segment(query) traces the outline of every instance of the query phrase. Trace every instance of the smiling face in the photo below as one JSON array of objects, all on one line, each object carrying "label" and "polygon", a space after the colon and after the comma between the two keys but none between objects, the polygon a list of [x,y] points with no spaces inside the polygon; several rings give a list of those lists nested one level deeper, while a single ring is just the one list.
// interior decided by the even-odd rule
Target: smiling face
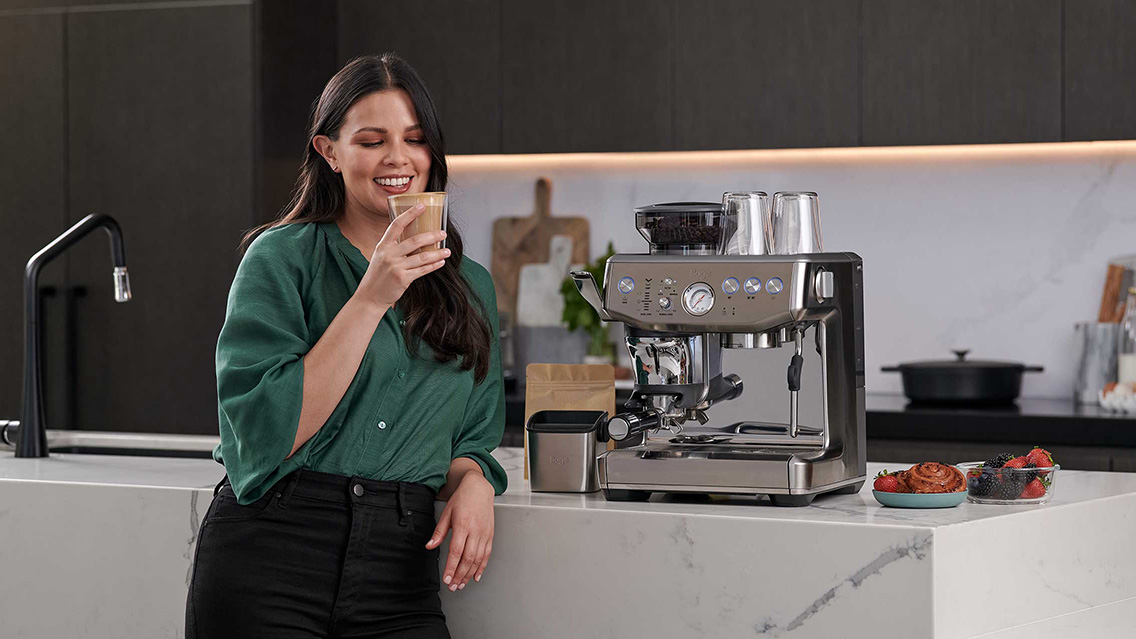
[{"label": "smiling face", "polygon": [[336,140],[317,135],[312,143],[333,169],[342,174],[346,190],[347,207],[375,216],[387,217],[389,213],[387,197],[396,194],[425,192],[430,174],[431,156],[417,119],[414,106],[408,94],[402,88],[375,92],[362,98],[349,108]]}]

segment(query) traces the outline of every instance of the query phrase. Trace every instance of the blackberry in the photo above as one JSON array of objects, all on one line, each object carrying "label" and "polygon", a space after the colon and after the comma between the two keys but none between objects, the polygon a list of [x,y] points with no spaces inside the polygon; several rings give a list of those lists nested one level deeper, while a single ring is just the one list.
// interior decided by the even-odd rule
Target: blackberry
[{"label": "blackberry", "polygon": [[984,468],[1000,468],[1016,456],[1012,454],[1008,453],[1002,453],[991,459],[987,460],[984,464]]},{"label": "blackberry", "polygon": [[1023,468],[1021,472],[1016,473],[1022,477],[1023,484],[1023,488],[1030,483],[1038,476],[1038,471],[1034,470],[1027,470],[1030,469],[1036,469],[1037,465],[1033,463],[1027,463]]},{"label": "blackberry", "polygon": [[993,473],[983,473],[975,477],[968,477],[968,490],[973,495],[981,497],[988,496],[994,491],[998,484],[998,477]]},{"label": "blackberry", "polygon": [[995,495],[997,499],[1010,500],[1019,498],[1027,483],[1023,481],[1024,477],[1019,473],[1008,473],[1002,477],[1001,483],[997,487]]}]

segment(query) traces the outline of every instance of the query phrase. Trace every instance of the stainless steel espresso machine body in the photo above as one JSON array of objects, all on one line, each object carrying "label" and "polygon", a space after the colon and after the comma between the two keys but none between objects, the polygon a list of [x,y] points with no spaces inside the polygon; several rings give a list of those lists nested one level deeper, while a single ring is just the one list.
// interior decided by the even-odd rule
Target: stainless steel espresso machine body
[{"label": "stainless steel espresso machine body", "polygon": [[[621,446],[600,455],[600,483],[608,500],[644,500],[653,492],[715,493],[768,495],[775,505],[807,506],[818,493],[856,493],[866,480],[862,260],[854,253],[819,253],[788,255],[719,255],[703,241],[707,233],[693,233],[700,246],[655,245],[650,254],[617,254],[608,260],[602,289],[587,272],[572,272],[578,288],[604,320],[624,323],[627,346],[634,365],[634,391],[623,411],[609,419],[605,432]],[[790,408],[789,424],[745,421],[722,427],[707,427],[707,411],[716,403],[742,397],[742,379],[722,372],[722,353],[725,348],[788,359],[786,393]],[[809,333],[821,360],[821,424],[799,424],[796,392],[800,390],[804,342]]]}]

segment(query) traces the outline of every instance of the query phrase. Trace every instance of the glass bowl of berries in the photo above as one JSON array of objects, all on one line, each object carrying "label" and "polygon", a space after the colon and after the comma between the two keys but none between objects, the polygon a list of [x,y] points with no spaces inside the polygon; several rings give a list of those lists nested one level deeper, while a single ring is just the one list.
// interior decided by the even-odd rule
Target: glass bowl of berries
[{"label": "glass bowl of berries", "polygon": [[1016,456],[1011,453],[1004,453],[983,462],[970,462],[957,465],[967,477],[967,500],[973,503],[990,504],[1041,504],[1047,502],[1053,494],[1055,478],[1060,466],[1054,462],[1051,454],[1042,448],[1036,447],[1025,455]]}]

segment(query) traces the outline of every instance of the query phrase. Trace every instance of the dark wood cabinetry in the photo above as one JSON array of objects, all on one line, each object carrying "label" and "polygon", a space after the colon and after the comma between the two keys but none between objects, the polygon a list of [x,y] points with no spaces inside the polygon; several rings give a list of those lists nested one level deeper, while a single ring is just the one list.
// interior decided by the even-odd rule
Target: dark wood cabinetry
[{"label": "dark wood cabinetry", "polygon": [[[397,52],[415,68],[429,88],[446,135],[447,153],[501,153],[502,71],[501,44],[501,4],[499,0],[475,0],[407,2],[373,2],[365,0],[341,0],[339,4],[338,29],[339,65],[359,55],[374,55],[389,51]],[[530,3],[540,7],[546,3]]]},{"label": "dark wood cabinetry", "polygon": [[1078,0],[1065,3],[1064,96],[1064,114],[1065,140],[1136,139],[1136,25],[1136,4],[1130,0]]},{"label": "dark wood cabinetry", "polygon": [[[23,356],[23,269],[33,252],[66,228],[65,80],[64,45],[64,17],[57,14],[0,16],[0,120],[0,136],[6,148],[0,155],[0,215],[3,219],[0,234],[0,299],[4,302],[0,322],[0,418],[18,419],[22,404]],[[59,343],[51,343],[44,354],[43,371],[49,396],[45,397],[47,419],[66,419],[66,403],[59,401],[60,382],[65,371]],[[40,285],[55,293],[44,298],[44,310],[59,311],[67,255],[46,266],[40,277]],[[58,321],[62,315],[53,311],[45,321]],[[54,324],[43,328],[62,334],[62,328]]]},{"label": "dark wood cabinetry", "polygon": [[862,41],[863,85],[863,145],[936,144],[1061,141],[1061,0],[928,0],[920,2],[901,0],[863,0]]},{"label": "dark wood cabinetry", "polygon": [[[47,267],[40,280],[44,291],[43,332],[46,420],[49,428],[216,434],[217,422],[214,354],[243,231],[272,217],[289,195],[303,147],[308,107],[336,68],[335,11],[321,0],[274,3],[245,2],[107,3],[92,0],[65,5],[30,2],[0,18],[0,132],[13,150],[0,158],[0,208],[4,216],[4,233],[0,234],[1,291],[8,305],[0,347],[0,418],[18,418],[22,408],[23,346],[22,267],[32,254],[85,215],[96,212],[114,216],[122,227],[135,299],[123,305],[113,302],[110,252],[106,236],[101,230],[84,239]],[[316,45],[299,46],[307,38]]]},{"label": "dark wood cabinetry", "polygon": [[858,3],[817,0],[788,3],[771,0],[724,0],[705,4],[677,3],[675,21],[675,148],[688,150],[756,148],[852,146],[859,144],[859,118]]},{"label": "dark wood cabinetry", "polygon": [[1074,3],[1057,0],[812,0],[790,3],[769,0],[717,0],[700,4],[663,0],[536,2],[521,0],[474,0],[393,5],[340,0],[337,17],[340,63],[354,54],[398,50],[420,70],[437,99],[455,153],[637,151],[1061,141],[1136,138],[1136,85],[1127,79],[1136,71],[1136,41],[1126,36],[1136,27],[1136,7],[1123,0],[1089,0]]},{"label": "dark wood cabinetry", "polygon": [[532,2],[528,0],[502,0],[502,85],[503,151],[507,153],[625,151],[655,151],[673,148],[673,107],[674,103],[672,18],[674,2],[651,0],[577,0],[573,2]]},{"label": "dark wood cabinetry", "polygon": [[78,377],[75,429],[215,432],[216,388],[213,363],[217,333],[223,321],[228,288],[239,259],[235,248],[241,231],[252,225],[254,124],[253,11],[249,5],[152,10],[82,12],[68,16],[69,165],[70,215],[72,223],[92,211],[113,215],[123,228],[134,299],[126,304],[114,303],[109,252],[104,234],[92,236],[70,250],[69,286],[82,286],[88,292],[77,307],[76,362]]}]

